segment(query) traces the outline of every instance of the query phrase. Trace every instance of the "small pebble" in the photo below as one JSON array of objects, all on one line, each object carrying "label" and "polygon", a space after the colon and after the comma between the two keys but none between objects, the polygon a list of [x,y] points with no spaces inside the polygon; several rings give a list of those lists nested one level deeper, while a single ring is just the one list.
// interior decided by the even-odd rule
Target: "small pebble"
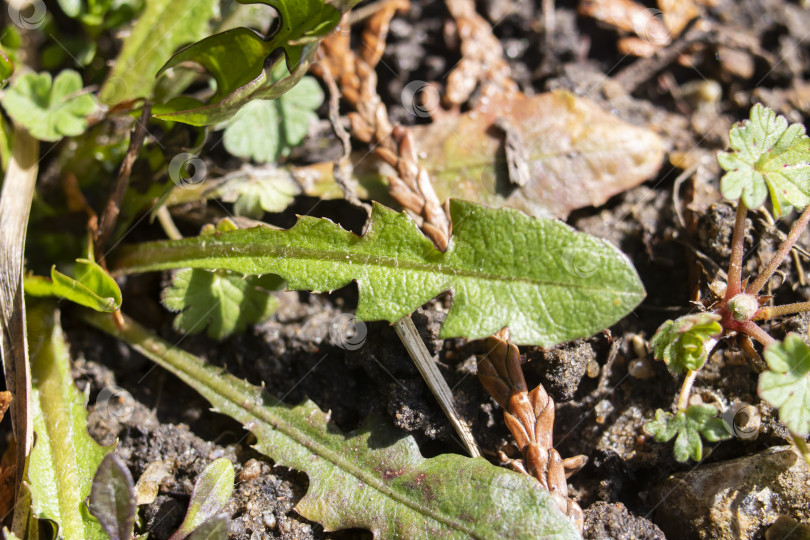
[{"label": "small pebble", "polygon": [[264,512],[262,517],[264,524],[268,529],[272,529],[276,527],[277,521],[275,515],[271,512]]},{"label": "small pebble", "polygon": [[705,404],[701,395],[697,394],[692,394],[689,398],[689,405],[703,405]]},{"label": "small pebble", "polygon": [[628,363],[628,371],[631,376],[637,379],[648,379],[654,377],[655,373],[650,361],[647,357],[641,357],[633,360]]},{"label": "small pebble", "polygon": [[647,349],[646,342],[642,336],[638,334],[632,334],[630,339],[630,343],[634,352],[636,357],[641,358],[647,356]]},{"label": "small pebble", "polygon": [[614,411],[614,407],[610,401],[604,399],[597,404],[595,408],[595,412],[597,413],[596,419],[595,419],[598,424],[603,424],[606,420],[608,415]]},{"label": "small pebble", "polygon": [[259,477],[261,473],[261,463],[255,459],[251,459],[246,462],[241,471],[239,475],[239,481],[242,482],[248,481]]}]

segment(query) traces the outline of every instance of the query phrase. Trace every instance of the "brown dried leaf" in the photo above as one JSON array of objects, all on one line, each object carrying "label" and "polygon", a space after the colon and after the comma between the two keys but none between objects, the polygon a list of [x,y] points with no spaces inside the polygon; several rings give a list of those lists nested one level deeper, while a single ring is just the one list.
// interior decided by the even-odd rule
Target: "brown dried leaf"
[{"label": "brown dried leaf", "polygon": [[582,0],[577,11],[582,15],[591,17],[624,31],[634,33],[640,38],[658,46],[662,46],[670,43],[670,34],[662,21],[655,16],[655,12],[631,0]]},{"label": "brown dried leaf", "polygon": [[[530,97],[519,94],[489,100],[474,110],[462,115],[448,114],[438,117],[433,124],[411,128],[423,154],[421,162],[429,172],[439,200],[455,197],[497,207],[506,206],[516,208],[535,216],[564,218],[572,210],[590,205],[599,206],[618,193],[635,186],[656,174],[664,157],[664,144],[660,137],[648,129],[631,125],[604,111],[592,102],[561,90]],[[503,131],[492,126],[502,118],[511,124],[528,147],[529,181],[524,188],[510,182],[503,150]]]},{"label": "brown dried leaf", "polygon": [[685,27],[688,22],[699,15],[700,11],[693,0],[658,0],[658,6],[662,13],[663,22],[666,27],[673,36],[678,36]]}]

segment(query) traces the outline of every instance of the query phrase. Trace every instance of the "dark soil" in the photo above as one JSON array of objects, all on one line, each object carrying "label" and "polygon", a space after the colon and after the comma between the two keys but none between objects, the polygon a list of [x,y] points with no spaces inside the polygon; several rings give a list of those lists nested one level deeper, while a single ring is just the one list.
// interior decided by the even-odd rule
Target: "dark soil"
[{"label": "dark soil", "polygon": [[[644,434],[642,427],[658,408],[669,409],[681,383],[639,346],[665,320],[694,310],[693,291],[708,299],[711,284],[727,266],[734,211],[720,200],[718,174],[710,159],[693,178],[675,185],[679,170],[665,162],[658,177],[618,196],[603,207],[578,210],[567,221],[577,229],[608,239],[631,257],[645,285],[648,297],[635,311],[606,333],[548,350],[524,348],[529,387],[542,383],[558,404],[554,438],[562,456],[587,455],[587,468],[570,478],[571,491],[586,513],[585,538],[665,538],[649,519],[653,508],[645,493],[664,477],[695,466],[674,462],[670,444],[658,444]],[[745,117],[752,100],[761,100],[796,122],[810,111],[810,102],[798,90],[807,72],[808,13],[787,0],[724,0],[707,10],[709,18],[748,39],[749,48],[736,48],[752,71],[745,79],[737,66],[718,60],[718,45],[710,39],[691,57],[694,68],[674,63],[648,75],[626,94],[611,87],[612,76],[643,61],[621,56],[616,49],[617,31],[577,15],[575,1],[557,1],[554,37],[543,39],[540,2],[478,1],[479,12],[488,17],[505,49],[514,77],[528,94],[564,87],[599,103],[627,121],[656,127],[674,151],[694,150],[695,155],[709,155],[726,144],[724,136],[733,120]],[[426,455],[462,451],[451,427],[389,324],[370,322],[364,347],[351,352],[331,344],[327,327],[337,314],[354,311],[357,294],[353,287],[330,294],[281,293],[278,313],[269,321],[220,343],[199,335],[185,338],[171,330],[172,315],[158,304],[162,275],[128,278],[123,289],[127,313],[174,343],[294,404],[310,397],[343,431],[357,427],[370,412],[379,412],[399,429],[415,435]],[[207,402],[187,386],[126,347],[71,320],[68,310],[63,317],[74,357],[77,385],[88,388],[92,405],[101,389],[115,384],[128,390],[136,400],[131,414],[112,424],[91,405],[91,434],[106,445],[114,442],[136,479],[154,461],[165,461],[172,475],[162,483],[159,497],[142,513],[150,538],[165,540],[180,522],[195,478],[210,460],[225,455],[237,464],[238,485],[227,510],[234,516],[232,539],[366,537],[364,530],[325,534],[321,527],[298,516],[292,508],[308,489],[306,475],[280,467],[251,449],[252,438],[237,422],[209,411]],[[402,86],[415,79],[440,82],[460,57],[456,44],[444,31],[449,17],[442,1],[414,0],[410,12],[393,20],[387,50],[378,69],[380,92],[395,120],[410,124],[414,119],[399,105]],[[451,300],[447,294],[422,307],[413,317],[453,392],[461,415],[472,424],[475,437],[490,459],[511,440],[498,406],[477,382],[473,357],[477,344],[435,338]],[[709,401],[759,403],[756,393],[757,371],[730,342],[719,349],[700,373],[693,392]],[[790,441],[787,432],[774,419],[773,411],[763,405],[763,430],[755,440],[732,440],[712,446],[708,462],[736,457]],[[297,213],[327,216],[359,232],[363,216],[345,202],[322,204],[302,196],[285,214],[265,219],[289,226]],[[746,271],[755,274],[779,241],[773,227],[752,213]],[[672,90],[707,77],[721,84],[723,98],[707,111]],[[772,291],[778,303],[808,299],[810,288],[800,285],[791,258],[784,264],[785,283]],[[806,332],[807,318],[796,317],[770,326],[777,338],[789,330]],[[329,136],[310,148],[337,145]]]}]

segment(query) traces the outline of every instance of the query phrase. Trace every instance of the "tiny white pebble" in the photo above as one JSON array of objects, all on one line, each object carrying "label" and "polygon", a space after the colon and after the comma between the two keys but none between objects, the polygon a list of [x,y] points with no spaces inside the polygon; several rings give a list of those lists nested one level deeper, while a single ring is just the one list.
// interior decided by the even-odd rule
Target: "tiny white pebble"
[{"label": "tiny white pebble", "polygon": [[264,524],[268,529],[272,529],[276,527],[277,521],[275,515],[271,512],[265,512],[262,517]]}]

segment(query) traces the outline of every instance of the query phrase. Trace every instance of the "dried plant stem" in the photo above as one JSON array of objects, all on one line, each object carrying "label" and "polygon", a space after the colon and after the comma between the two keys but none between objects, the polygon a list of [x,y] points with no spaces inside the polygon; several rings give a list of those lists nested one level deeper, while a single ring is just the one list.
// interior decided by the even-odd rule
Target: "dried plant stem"
[{"label": "dried plant stem", "polygon": [[779,247],[778,251],[772,258],[763,272],[751,283],[746,288],[745,293],[752,295],[756,295],[768,281],[791,250],[810,220],[810,205],[807,206],[799,218],[793,225],[786,239]]},{"label": "dried plant stem", "polygon": [[377,77],[374,69],[382,56],[391,19],[397,11],[407,9],[410,4],[404,0],[392,0],[382,6],[371,16],[363,33],[363,45],[358,55],[350,49],[348,32],[338,32],[323,40],[321,47],[323,54],[316,69],[322,76],[328,71],[338,82],[344,99],[357,110],[348,115],[354,136],[371,145],[374,153],[393,168],[394,174],[388,174],[390,195],[413,216],[423,231],[441,251],[447,248],[450,235],[450,221],[435,192],[427,169],[419,163],[416,144],[408,127],[392,124],[386,107],[377,92]]},{"label": "dried plant stem", "polygon": [[[477,13],[474,0],[445,0],[446,7],[456,22],[457,31],[461,44],[461,59],[447,77],[445,100],[449,104],[457,107],[468,101],[475,89],[480,85],[482,96],[491,96],[517,92],[519,87],[511,78],[511,68],[505,60],[501,43],[493,33],[491,25]],[[553,25],[553,9],[550,16]]]},{"label": "dried plant stem", "polygon": [[741,281],[742,263],[744,248],[745,222],[746,220],[747,208],[741,199],[738,203],[735,222],[732,239],[732,252],[729,266],[727,286],[725,296],[725,300],[729,300],[741,292]]},{"label": "dried plant stem", "polygon": [[0,325],[2,332],[0,347],[7,389],[15,396],[11,406],[12,426],[16,441],[16,465],[17,469],[16,492],[18,492],[27,457],[33,442],[33,434],[31,404],[31,379],[26,330],[26,316],[23,291],[24,244],[38,170],[39,142],[20,126],[15,126],[12,153],[3,183],[0,199]]},{"label": "dried plant stem", "polygon": [[[322,77],[329,91],[329,120],[335,134],[341,142],[343,149],[343,154],[333,165],[333,176],[343,192],[345,199],[354,205],[363,208],[371,216],[371,206],[359,199],[351,182],[351,175],[353,168],[350,157],[352,149],[350,135],[341,122],[339,115],[339,104],[340,92],[333,76],[328,62],[323,62],[321,65]],[[323,56],[319,50],[319,58]]]},{"label": "dried plant stem", "polygon": [[455,409],[452,392],[436,366],[410,316],[406,316],[393,324],[394,328],[415,364],[459,436],[472,457],[479,457],[480,453],[469,426],[462,420]]},{"label": "dried plant stem", "polygon": [[99,223],[94,240],[95,256],[101,265],[105,266],[104,249],[112,234],[120,212],[120,207],[127,189],[133,166],[145,139],[147,131],[146,125],[150,117],[151,106],[148,100],[143,106],[142,112],[131,136],[128,149],[118,173],[114,189],[110,196]]}]

